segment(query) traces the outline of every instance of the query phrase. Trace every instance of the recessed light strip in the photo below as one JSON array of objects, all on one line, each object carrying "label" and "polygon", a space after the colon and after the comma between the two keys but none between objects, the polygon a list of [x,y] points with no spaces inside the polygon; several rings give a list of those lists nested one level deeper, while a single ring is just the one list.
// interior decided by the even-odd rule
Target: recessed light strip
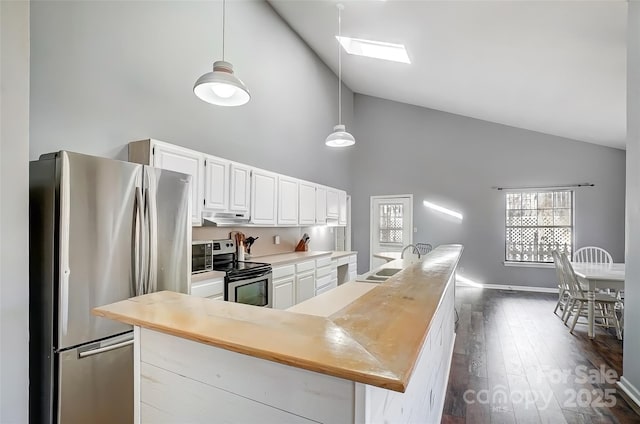
[{"label": "recessed light strip", "polygon": [[385,42],[362,39],[352,38],[348,37],[336,36],[336,38],[340,43],[348,54],[356,55],[385,60],[410,64],[411,63],[404,45]]}]

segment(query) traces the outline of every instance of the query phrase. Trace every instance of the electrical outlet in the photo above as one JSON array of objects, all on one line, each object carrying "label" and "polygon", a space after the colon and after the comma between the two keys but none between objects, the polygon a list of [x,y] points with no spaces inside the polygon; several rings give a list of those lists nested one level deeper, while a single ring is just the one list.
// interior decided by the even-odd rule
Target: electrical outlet
[{"label": "electrical outlet", "polygon": [[279,235],[275,235],[273,241],[275,245],[281,244],[280,243],[280,237]]},{"label": "electrical outlet", "polygon": [[417,233],[418,231],[417,227],[414,227],[413,229],[413,233]]}]

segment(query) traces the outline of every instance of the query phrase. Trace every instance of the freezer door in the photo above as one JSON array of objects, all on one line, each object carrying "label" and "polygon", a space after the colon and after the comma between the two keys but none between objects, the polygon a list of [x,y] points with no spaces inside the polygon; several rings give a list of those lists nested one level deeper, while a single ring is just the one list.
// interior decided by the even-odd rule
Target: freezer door
[{"label": "freezer door", "polygon": [[133,367],[133,334],[130,332],[123,335],[59,353],[59,369],[58,424],[74,423],[110,424],[117,423],[132,423],[134,418]]},{"label": "freezer door", "polygon": [[144,272],[145,278],[145,293],[167,290],[185,293],[189,293],[191,270],[191,211],[190,192],[191,176],[171,171],[145,166],[144,171],[145,203],[145,228],[147,232],[145,238],[148,242],[148,270]]},{"label": "freezer door", "polygon": [[58,318],[58,339],[55,347],[60,350],[129,331],[131,327],[122,323],[91,315],[92,308],[126,299],[133,296],[136,233],[136,188],[142,187],[142,165],[60,151],[58,158],[60,198],[59,253],[60,258],[57,314]]}]

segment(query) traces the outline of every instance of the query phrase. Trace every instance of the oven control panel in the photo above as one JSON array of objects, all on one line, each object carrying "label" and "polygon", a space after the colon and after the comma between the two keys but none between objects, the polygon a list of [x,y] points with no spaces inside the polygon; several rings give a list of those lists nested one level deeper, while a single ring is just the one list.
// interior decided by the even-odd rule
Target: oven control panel
[{"label": "oven control panel", "polygon": [[236,254],[236,249],[235,242],[230,239],[225,240],[213,240],[212,244],[213,250],[213,255],[230,254],[228,253]]}]

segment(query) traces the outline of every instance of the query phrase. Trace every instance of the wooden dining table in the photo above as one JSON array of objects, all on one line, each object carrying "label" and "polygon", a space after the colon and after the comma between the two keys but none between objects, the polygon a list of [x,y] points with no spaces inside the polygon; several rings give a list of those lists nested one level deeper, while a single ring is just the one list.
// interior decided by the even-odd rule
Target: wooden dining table
[{"label": "wooden dining table", "polygon": [[624,290],[625,270],[625,263],[611,263],[607,264],[599,263],[584,263],[574,262],[572,264],[575,274],[587,290],[588,308],[588,337],[594,338],[595,295],[597,289],[613,289],[617,291]]}]

